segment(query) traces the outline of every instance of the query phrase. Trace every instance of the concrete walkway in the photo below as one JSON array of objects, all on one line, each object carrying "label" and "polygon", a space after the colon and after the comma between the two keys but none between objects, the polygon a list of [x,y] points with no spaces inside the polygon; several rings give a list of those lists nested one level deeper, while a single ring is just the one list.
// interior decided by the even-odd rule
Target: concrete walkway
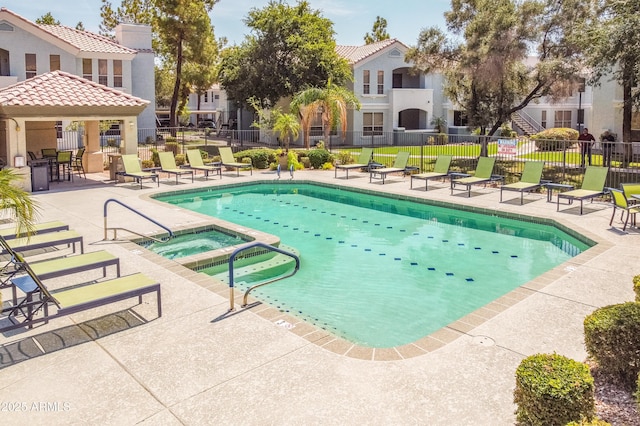
[{"label": "concrete walkway", "polygon": [[[17,425],[56,424],[128,425],[331,424],[509,425],[515,422],[513,396],[515,370],[523,357],[536,353],[557,353],[582,361],[586,358],[582,330],[584,317],[600,306],[633,300],[632,277],[640,272],[636,262],[640,235],[634,227],[625,234],[608,226],[612,208],[605,202],[585,203],[585,214],[579,217],[576,203],[556,213],[556,203],[547,203],[545,194],[525,195],[525,206],[519,206],[519,193],[505,193],[506,203],[500,203],[497,188],[474,188],[471,199],[459,194],[450,195],[448,183],[429,182],[430,191],[409,188],[409,177],[389,175],[384,185],[356,171],[348,179],[334,179],[334,171],[297,172],[294,179],[316,181],[551,218],[592,238],[600,244],[512,293],[512,304],[476,326],[450,326],[432,338],[440,344],[418,356],[372,350],[369,355],[357,357],[331,336],[298,322],[292,331],[275,325],[279,316],[240,309],[233,315],[226,315],[229,304],[227,293],[212,291],[201,280],[211,280],[166,260],[160,265],[122,241],[103,241],[103,202],[113,197],[171,226],[195,226],[207,221],[203,216],[148,200],[147,195],[158,192],[156,185],[114,184],[99,174],[72,183],[53,183],[51,191],[33,194],[41,209],[41,221],[62,220],[85,236],[86,251],[105,249],[121,258],[123,274],[141,271],[162,283],[163,317],[155,318],[155,299],[145,297],[143,305],[134,307],[128,302],[64,318],[34,329],[0,336],[0,409],[4,423]],[[195,188],[264,179],[274,180],[274,172],[254,171],[253,177],[232,171],[218,178],[176,185],[173,177],[163,177],[159,191]],[[140,232],[160,231],[115,205],[109,208],[109,226],[135,227]],[[50,280],[50,287],[66,285],[64,279]],[[76,280],[99,278],[88,272]],[[500,273],[499,265],[486,265]]]}]

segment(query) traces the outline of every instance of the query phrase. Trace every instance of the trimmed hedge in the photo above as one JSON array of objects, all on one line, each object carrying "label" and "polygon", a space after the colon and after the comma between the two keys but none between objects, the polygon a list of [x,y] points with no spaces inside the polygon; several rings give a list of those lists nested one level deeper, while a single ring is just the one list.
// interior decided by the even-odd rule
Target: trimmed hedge
[{"label": "trimmed hedge", "polygon": [[325,163],[331,162],[332,158],[330,152],[324,149],[313,149],[308,151],[308,155],[310,162],[311,166],[315,169],[322,169]]},{"label": "trimmed hedge", "polygon": [[268,169],[270,163],[276,162],[276,151],[271,149],[260,148],[256,149],[251,149],[242,151],[234,154],[235,159],[241,159],[250,158],[252,164],[254,168],[261,169]]},{"label": "trimmed hedge", "polygon": [[606,306],[598,309],[584,319],[585,346],[589,356],[596,361],[602,370],[619,377],[628,384],[632,384],[637,380],[640,369],[640,303],[634,302],[629,302],[621,304]]},{"label": "trimmed hedge", "polygon": [[579,134],[577,130],[569,128],[552,128],[543,131],[531,136],[530,139],[535,141],[536,147],[539,151],[554,151],[561,150],[566,147],[568,148],[567,144],[557,141],[577,141]]},{"label": "trimmed hedge", "polygon": [[516,411],[517,419],[521,424],[547,426],[563,426],[572,421],[591,420],[595,414],[594,389],[594,380],[590,373],[589,368],[584,364],[557,354],[536,354],[524,359],[516,370],[516,385],[514,393],[514,401],[518,406]]}]

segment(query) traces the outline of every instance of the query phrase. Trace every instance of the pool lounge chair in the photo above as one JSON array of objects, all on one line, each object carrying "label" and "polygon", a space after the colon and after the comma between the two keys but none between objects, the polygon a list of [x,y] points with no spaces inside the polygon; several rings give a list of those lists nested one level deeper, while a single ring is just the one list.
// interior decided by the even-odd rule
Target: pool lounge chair
[{"label": "pool lounge chair", "polygon": [[141,168],[139,160],[137,155],[133,154],[123,154],[121,158],[124,170],[124,172],[119,172],[119,174],[126,177],[130,177],[140,184],[140,188],[142,189],[144,179],[151,179],[157,182],[159,187],[159,176],[155,173],[144,171]]},{"label": "pool lounge chair", "polygon": [[[75,231],[71,230],[53,232],[26,237],[21,237],[5,241],[15,251],[19,252],[54,247],[62,245],[72,246],[74,254],[76,251],[76,243],[80,243],[80,253],[84,253],[83,241],[83,237]],[[1,254],[7,253],[3,247],[0,253]]]},{"label": "pool lounge chair", "polygon": [[335,166],[335,173],[334,178],[337,178],[337,173],[339,169],[346,171],[346,179],[348,179],[349,170],[353,169],[357,169],[368,168],[370,163],[372,159],[373,152],[373,148],[364,147],[361,150],[359,157],[355,163],[347,164],[339,164]]},{"label": "pool lounge chair", "polygon": [[[25,295],[21,301],[5,308],[1,311],[8,324],[0,327],[1,332],[27,327],[32,328],[34,324],[47,323],[53,319],[135,297],[142,303],[142,296],[151,293],[157,293],[157,315],[161,318],[161,293],[160,284],[151,278],[140,273],[117,278],[80,285],[63,288],[50,292],[26,262],[22,266],[27,274],[10,279],[11,283]],[[54,313],[49,312],[51,306],[56,309]]]},{"label": "pool lounge chair", "polygon": [[195,149],[191,150],[187,150],[188,167],[196,171],[203,171],[205,175],[205,180],[208,180],[209,173],[214,172],[222,179],[221,166],[215,165],[205,165],[204,163],[199,149]]},{"label": "pool lounge chair", "polygon": [[173,152],[168,151],[166,152],[160,152],[158,153],[161,165],[161,171],[169,175],[173,174],[176,178],[176,184],[178,184],[178,177],[185,175],[190,175],[193,183],[194,179],[194,171],[190,169],[184,169],[178,168],[176,164],[175,159]]},{"label": "pool lounge chair", "polygon": [[[42,234],[51,232],[61,231],[70,229],[68,225],[62,222],[58,221],[53,221],[49,222],[44,222],[36,224],[32,230],[31,235]],[[8,228],[4,228],[0,230],[0,236],[6,240],[15,239],[17,236],[15,227]],[[25,235],[28,233],[24,232],[20,235]]]},{"label": "pool lounge chair", "polygon": [[560,199],[564,198],[568,199],[570,205],[575,200],[580,200],[580,215],[583,215],[583,201],[589,198],[592,202],[595,197],[604,195],[604,188],[609,168],[596,166],[588,166],[586,169],[581,189],[572,190],[563,192],[557,194],[557,212],[560,208]]},{"label": "pool lounge chair", "polygon": [[231,148],[227,147],[219,147],[219,152],[222,162],[222,166],[236,169],[238,176],[240,169],[249,169],[252,176],[252,164],[248,163],[240,163],[236,161],[231,150]]},{"label": "pool lounge chair", "polygon": [[370,168],[370,184],[377,173],[382,179],[382,184],[384,184],[385,180],[387,174],[401,172],[405,172],[407,166],[410,153],[405,151],[401,151],[397,153],[394,163],[392,167],[384,168]]},{"label": "pool lounge chair", "polygon": [[464,186],[469,198],[471,195],[471,189],[472,185],[485,184],[494,180],[493,171],[496,159],[492,157],[480,157],[478,161],[474,175],[451,180],[451,195],[457,185]]},{"label": "pool lounge chair", "polygon": [[521,192],[520,206],[523,204],[523,196],[525,192],[530,192],[542,186],[541,181],[544,164],[544,162],[530,161],[526,161],[520,181],[508,184],[501,185],[500,198],[501,203],[503,200],[503,192],[504,190]]},{"label": "pool lounge chair", "polygon": [[431,179],[444,178],[449,175],[449,170],[453,155],[439,155],[436,160],[433,171],[411,175],[411,184],[410,188],[413,189],[413,179],[421,179],[425,180],[425,191],[427,191],[428,181]]},{"label": "pool lounge chair", "polygon": [[[616,189],[610,188],[609,191],[610,192],[613,205],[613,210],[609,226],[611,226],[617,210],[621,210],[621,222],[624,218],[624,222],[623,231],[625,231],[630,217],[632,218],[632,225],[636,225],[636,214],[640,213],[640,206],[636,205],[630,205],[625,195],[624,191]],[[626,219],[623,217],[626,212]]]}]

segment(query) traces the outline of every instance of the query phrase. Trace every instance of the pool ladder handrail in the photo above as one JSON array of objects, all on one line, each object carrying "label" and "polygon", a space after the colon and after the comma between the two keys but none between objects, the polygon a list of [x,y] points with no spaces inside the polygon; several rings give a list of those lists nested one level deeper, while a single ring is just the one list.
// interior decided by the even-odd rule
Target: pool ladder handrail
[{"label": "pool ladder handrail", "polygon": [[244,294],[242,307],[247,306],[247,301],[249,293],[254,289],[294,275],[300,268],[300,258],[294,254],[276,247],[260,242],[254,242],[245,246],[240,247],[233,251],[228,260],[229,266],[229,277],[230,299],[230,306],[229,310],[230,312],[235,310],[234,301],[234,286],[233,263],[236,257],[240,252],[257,247],[261,247],[270,251],[273,251],[293,258],[296,264],[294,270],[290,273],[255,285],[248,288]]},{"label": "pool ladder handrail", "polygon": [[[292,164],[289,169],[290,175],[290,179],[293,179],[294,173],[294,165]],[[279,163],[277,166],[277,179],[280,179],[281,175],[281,166]]]},{"label": "pool ladder handrail", "polygon": [[[105,201],[103,208],[104,226],[104,240],[107,240],[107,234],[108,230],[113,230],[113,240],[117,239],[117,230],[121,230],[129,232],[142,237],[150,239],[156,242],[163,243],[174,237],[173,231],[167,227],[158,222],[135,209],[127,205],[116,199],[111,198]],[[109,228],[107,223],[108,221],[108,204],[112,202],[118,204],[167,231],[169,235],[167,239],[160,239],[146,235],[140,233],[126,228],[118,227]]]}]

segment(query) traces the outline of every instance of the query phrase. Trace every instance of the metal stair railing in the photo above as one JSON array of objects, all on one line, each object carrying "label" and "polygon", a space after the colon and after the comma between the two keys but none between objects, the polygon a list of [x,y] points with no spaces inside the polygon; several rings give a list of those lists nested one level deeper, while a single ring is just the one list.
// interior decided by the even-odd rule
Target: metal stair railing
[{"label": "metal stair railing", "polygon": [[[539,123],[524,111],[520,110],[513,113],[512,118],[518,125],[518,121],[521,120],[521,122],[527,125],[534,133],[538,133],[546,129]],[[524,129],[523,130],[527,131],[530,129]]]},{"label": "metal stair railing", "polygon": [[[104,240],[107,240],[107,234],[108,230],[113,230],[113,239],[117,239],[117,231],[120,230],[126,231],[145,238],[148,238],[156,242],[164,243],[174,236],[173,232],[167,227],[133,208],[115,199],[109,199],[105,201],[103,208],[104,226]],[[167,231],[169,235],[169,239],[163,240],[153,237],[151,237],[129,229],[120,227],[108,227],[108,205],[111,203],[116,203],[147,220]]]}]

